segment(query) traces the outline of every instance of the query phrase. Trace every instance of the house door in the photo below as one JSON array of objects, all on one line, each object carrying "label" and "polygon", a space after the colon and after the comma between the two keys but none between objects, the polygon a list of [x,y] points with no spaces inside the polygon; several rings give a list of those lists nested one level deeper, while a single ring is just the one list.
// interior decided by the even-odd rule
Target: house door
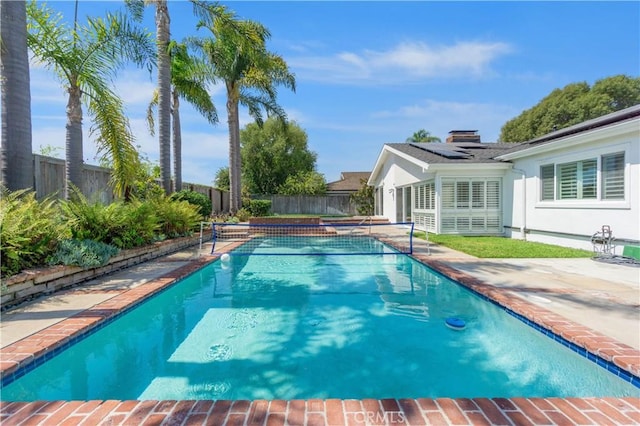
[{"label": "house door", "polygon": [[395,195],[396,217],[396,222],[403,222],[403,195],[404,193],[403,188],[396,188],[395,191]]},{"label": "house door", "polygon": [[404,216],[403,221],[407,222],[411,222],[412,220],[412,204],[411,191],[411,187],[405,187],[403,192],[404,194],[403,199],[404,197],[404,213],[403,211]]}]

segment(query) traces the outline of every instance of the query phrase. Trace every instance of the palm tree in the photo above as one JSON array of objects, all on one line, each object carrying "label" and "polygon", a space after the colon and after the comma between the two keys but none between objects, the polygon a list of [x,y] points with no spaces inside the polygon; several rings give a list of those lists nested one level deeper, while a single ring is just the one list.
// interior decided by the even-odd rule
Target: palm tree
[{"label": "palm tree", "polygon": [[2,129],[0,160],[0,180],[7,189],[14,191],[21,189],[33,188],[34,182],[34,172],[32,148],[31,112],[30,103],[30,76],[27,44],[26,3],[22,1],[0,1],[1,76],[1,87]]},{"label": "palm tree", "polygon": [[170,19],[168,11],[168,5],[166,0],[155,0],[156,10],[155,16],[156,28],[156,35],[158,74],[158,128],[160,164],[162,187],[167,195],[171,193],[171,160],[170,145],[171,141],[170,137],[171,127],[170,123],[171,117],[171,66],[169,54],[170,30]]},{"label": "palm tree", "polygon": [[406,139],[406,142],[428,142],[426,143],[435,142],[441,142],[441,139],[435,136],[433,136],[427,131],[423,129],[421,129],[413,134],[413,135]]},{"label": "palm tree", "polygon": [[286,113],[276,102],[277,95],[276,86],[281,85],[295,91],[295,78],[282,57],[270,52],[266,48],[266,41],[270,36],[268,30],[260,24],[249,20],[238,20],[232,12],[220,13],[208,20],[204,19],[200,22],[199,27],[206,27],[214,37],[202,41],[198,45],[211,65],[214,76],[225,83],[227,98],[226,106],[229,130],[229,167],[230,189],[230,207],[231,213],[237,212],[241,206],[241,167],[239,125],[239,104],[247,107],[251,115],[260,126],[263,122],[262,108],[285,121]]},{"label": "palm tree", "polygon": [[134,179],[139,160],[127,117],[121,100],[108,85],[119,69],[129,61],[150,67],[154,58],[153,43],[149,33],[134,27],[120,14],[109,14],[104,18],[89,18],[86,26],[79,26],[76,20],[72,29],[64,23],[60,14],[55,14],[45,5],[39,6],[34,2],[28,4],[28,44],[37,59],[55,72],[68,93],[66,136],[66,175],[65,198],[70,198],[73,186],[81,188],[83,156],[82,136],[83,102],[93,122],[90,132],[97,137],[98,151],[103,157],[111,160],[113,168],[112,181],[116,194],[121,195],[127,190]]},{"label": "palm tree", "polygon": [[158,138],[159,142],[160,170],[161,185],[167,195],[171,194],[171,64],[169,52],[170,36],[170,19],[167,0],[125,0],[127,7],[137,21],[142,20],[145,5],[151,4],[155,5],[156,43],[157,73]]},{"label": "palm tree", "polygon": [[[217,123],[218,119],[216,108],[207,90],[206,84],[210,79],[210,70],[202,60],[189,54],[186,44],[172,42],[170,46],[171,70],[171,78],[172,84],[171,97],[172,103],[171,108],[173,139],[174,166],[173,170],[174,178],[174,191],[180,191],[182,187],[182,165],[181,148],[182,144],[180,118],[180,99],[186,100],[212,124]],[[158,103],[158,93],[157,89],[148,110],[147,118],[152,135],[154,134],[154,110]]]}]

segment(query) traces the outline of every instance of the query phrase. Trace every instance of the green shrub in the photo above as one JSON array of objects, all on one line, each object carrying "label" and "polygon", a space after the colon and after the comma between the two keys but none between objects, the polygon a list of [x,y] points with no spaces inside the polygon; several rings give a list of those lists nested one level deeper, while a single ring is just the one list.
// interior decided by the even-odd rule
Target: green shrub
[{"label": "green shrub", "polygon": [[159,231],[165,236],[169,238],[173,238],[181,236],[191,235],[198,227],[201,221],[201,216],[198,207],[193,205],[186,201],[174,201],[167,197],[161,197],[153,200],[152,204],[159,221]]},{"label": "green shrub", "polygon": [[119,203],[118,207],[121,220],[121,227],[112,230],[113,233],[108,241],[104,241],[119,248],[124,249],[132,248],[148,244],[156,240],[156,235],[159,228],[159,220],[157,216],[152,202],[134,200],[128,203]]},{"label": "green shrub", "polygon": [[360,182],[362,186],[357,192],[351,195],[351,201],[356,202],[356,208],[359,215],[370,216],[374,214],[374,187],[368,185],[366,179],[361,179]]},{"label": "green shrub", "polygon": [[233,219],[237,219],[232,221],[235,223],[240,222],[244,222],[248,221],[251,216],[251,214],[247,209],[241,208],[243,209],[238,210]]},{"label": "green shrub", "polygon": [[79,240],[70,239],[61,241],[56,252],[49,260],[49,264],[54,265],[58,264],[69,265],[74,265],[86,268],[96,267],[105,265],[113,255],[117,254],[119,250],[114,246],[88,239],[84,240]]},{"label": "green shrub", "polygon": [[251,200],[247,208],[248,211],[251,216],[256,217],[268,216],[271,209],[272,204],[270,200]]},{"label": "green shrub", "polygon": [[113,230],[124,226],[118,203],[114,203],[106,205],[99,202],[91,203],[77,190],[72,199],[61,203],[63,219],[68,223],[71,229],[72,239],[81,240],[89,239],[109,244],[113,235]]},{"label": "green shrub", "polygon": [[127,249],[147,244],[155,240],[157,231],[159,227],[159,221],[152,201],[142,201],[134,200],[130,202],[116,202],[106,205],[98,202],[90,204],[82,194],[75,194],[73,201],[66,201],[61,204],[64,217],[71,225],[72,237],[77,240],[89,239],[107,244],[113,245],[121,249]]},{"label": "green shrub", "polygon": [[0,271],[3,277],[13,275],[26,268],[44,265],[48,257],[55,251],[58,241],[69,236],[69,227],[59,220],[59,210],[55,201],[50,199],[39,202],[35,199],[35,192],[23,190],[14,192],[3,191],[0,197]]},{"label": "green shrub", "polygon": [[210,218],[212,211],[212,203],[210,199],[205,195],[201,193],[193,191],[187,190],[183,190],[176,193],[172,194],[171,199],[176,200],[181,200],[186,201],[193,205],[198,206],[201,214],[204,218]]}]

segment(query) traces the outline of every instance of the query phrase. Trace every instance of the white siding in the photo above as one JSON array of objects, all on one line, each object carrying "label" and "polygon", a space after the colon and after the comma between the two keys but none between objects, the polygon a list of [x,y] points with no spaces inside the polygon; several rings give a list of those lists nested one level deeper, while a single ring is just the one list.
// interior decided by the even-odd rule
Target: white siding
[{"label": "white siding", "polygon": [[[554,149],[523,158],[513,160],[514,170],[522,170],[526,176],[526,186],[524,195],[519,172],[509,173],[504,187],[509,187],[513,194],[506,202],[503,220],[506,226],[510,227],[510,235],[521,238],[520,229],[524,217],[527,231],[526,238],[530,240],[579,248],[592,249],[590,237],[604,225],[610,225],[615,238],[636,241],[640,239],[640,128],[636,119],[635,123],[624,123],[571,136],[554,143]],[[612,154],[624,152],[625,165],[623,176],[619,174],[609,176],[608,183],[616,186],[613,199],[604,199],[602,184],[608,177],[603,172],[603,166]],[[564,165],[578,163],[580,167],[591,167],[593,160],[597,166],[597,174],[585,173],[581,178],[582,189],[570,187],[574,183],[559,185],[558,168],[572,168]],[[541,167],[555,164],[555,186],[543,185],[541,178]],[[555,188],[555,199],[551,200],[542,196],[543,190],[547,195],[551,189]],[[624,182],[624,198],[619,195],[622,178]],[[575,196],[571,199],[561,199],[572,191]],[[526,206],[523,210],[523,198]],[[616,253],[621,254],[621,249]]]}]

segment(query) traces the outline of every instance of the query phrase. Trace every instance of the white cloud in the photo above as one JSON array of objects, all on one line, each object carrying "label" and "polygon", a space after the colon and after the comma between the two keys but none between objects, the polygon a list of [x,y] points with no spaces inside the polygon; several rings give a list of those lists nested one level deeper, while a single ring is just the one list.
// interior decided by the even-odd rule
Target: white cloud
[{"label": "white cloud", "polygon": [[387,50],[378,51],[372,50],[365,50],[361,52],[342,52],[328,56],[300,56],[287,59],[288,63],[300,78],[327,82],[357,84],[394,84],[400,82],[415,81],[429,78],[470,77],[478,78],[492,74],[491,64],[497,59],[511,52],[512,48],[508,43],[499,42],[465,41],[446,46],[436,46],[421,42],[403,42]]},{"label": "white cloud", "polygon": [[156,84],[151,78],[148,72],[140,70],[134,70],[132,71],[125,71],[120,74],[115,82],[115,92],[127,106],[141,106],[146,109],[152,99],[153,93],[156,88]]},{"label": "white cloud", "polygon": [[[406,137],[410,136],[413,132],[423,128],[444,141],[449,131],[456,129],[463,129],[478,130],[484,142],[495,142],[498,138],[501,126],[507,121],[521,112],[512,106],[490,103],[441,101],[426,99],[419,102],[392,110],[379,111],[373,114],[372,118],[403,129]],[[404,140],[396,140],[401,143]]]}]

